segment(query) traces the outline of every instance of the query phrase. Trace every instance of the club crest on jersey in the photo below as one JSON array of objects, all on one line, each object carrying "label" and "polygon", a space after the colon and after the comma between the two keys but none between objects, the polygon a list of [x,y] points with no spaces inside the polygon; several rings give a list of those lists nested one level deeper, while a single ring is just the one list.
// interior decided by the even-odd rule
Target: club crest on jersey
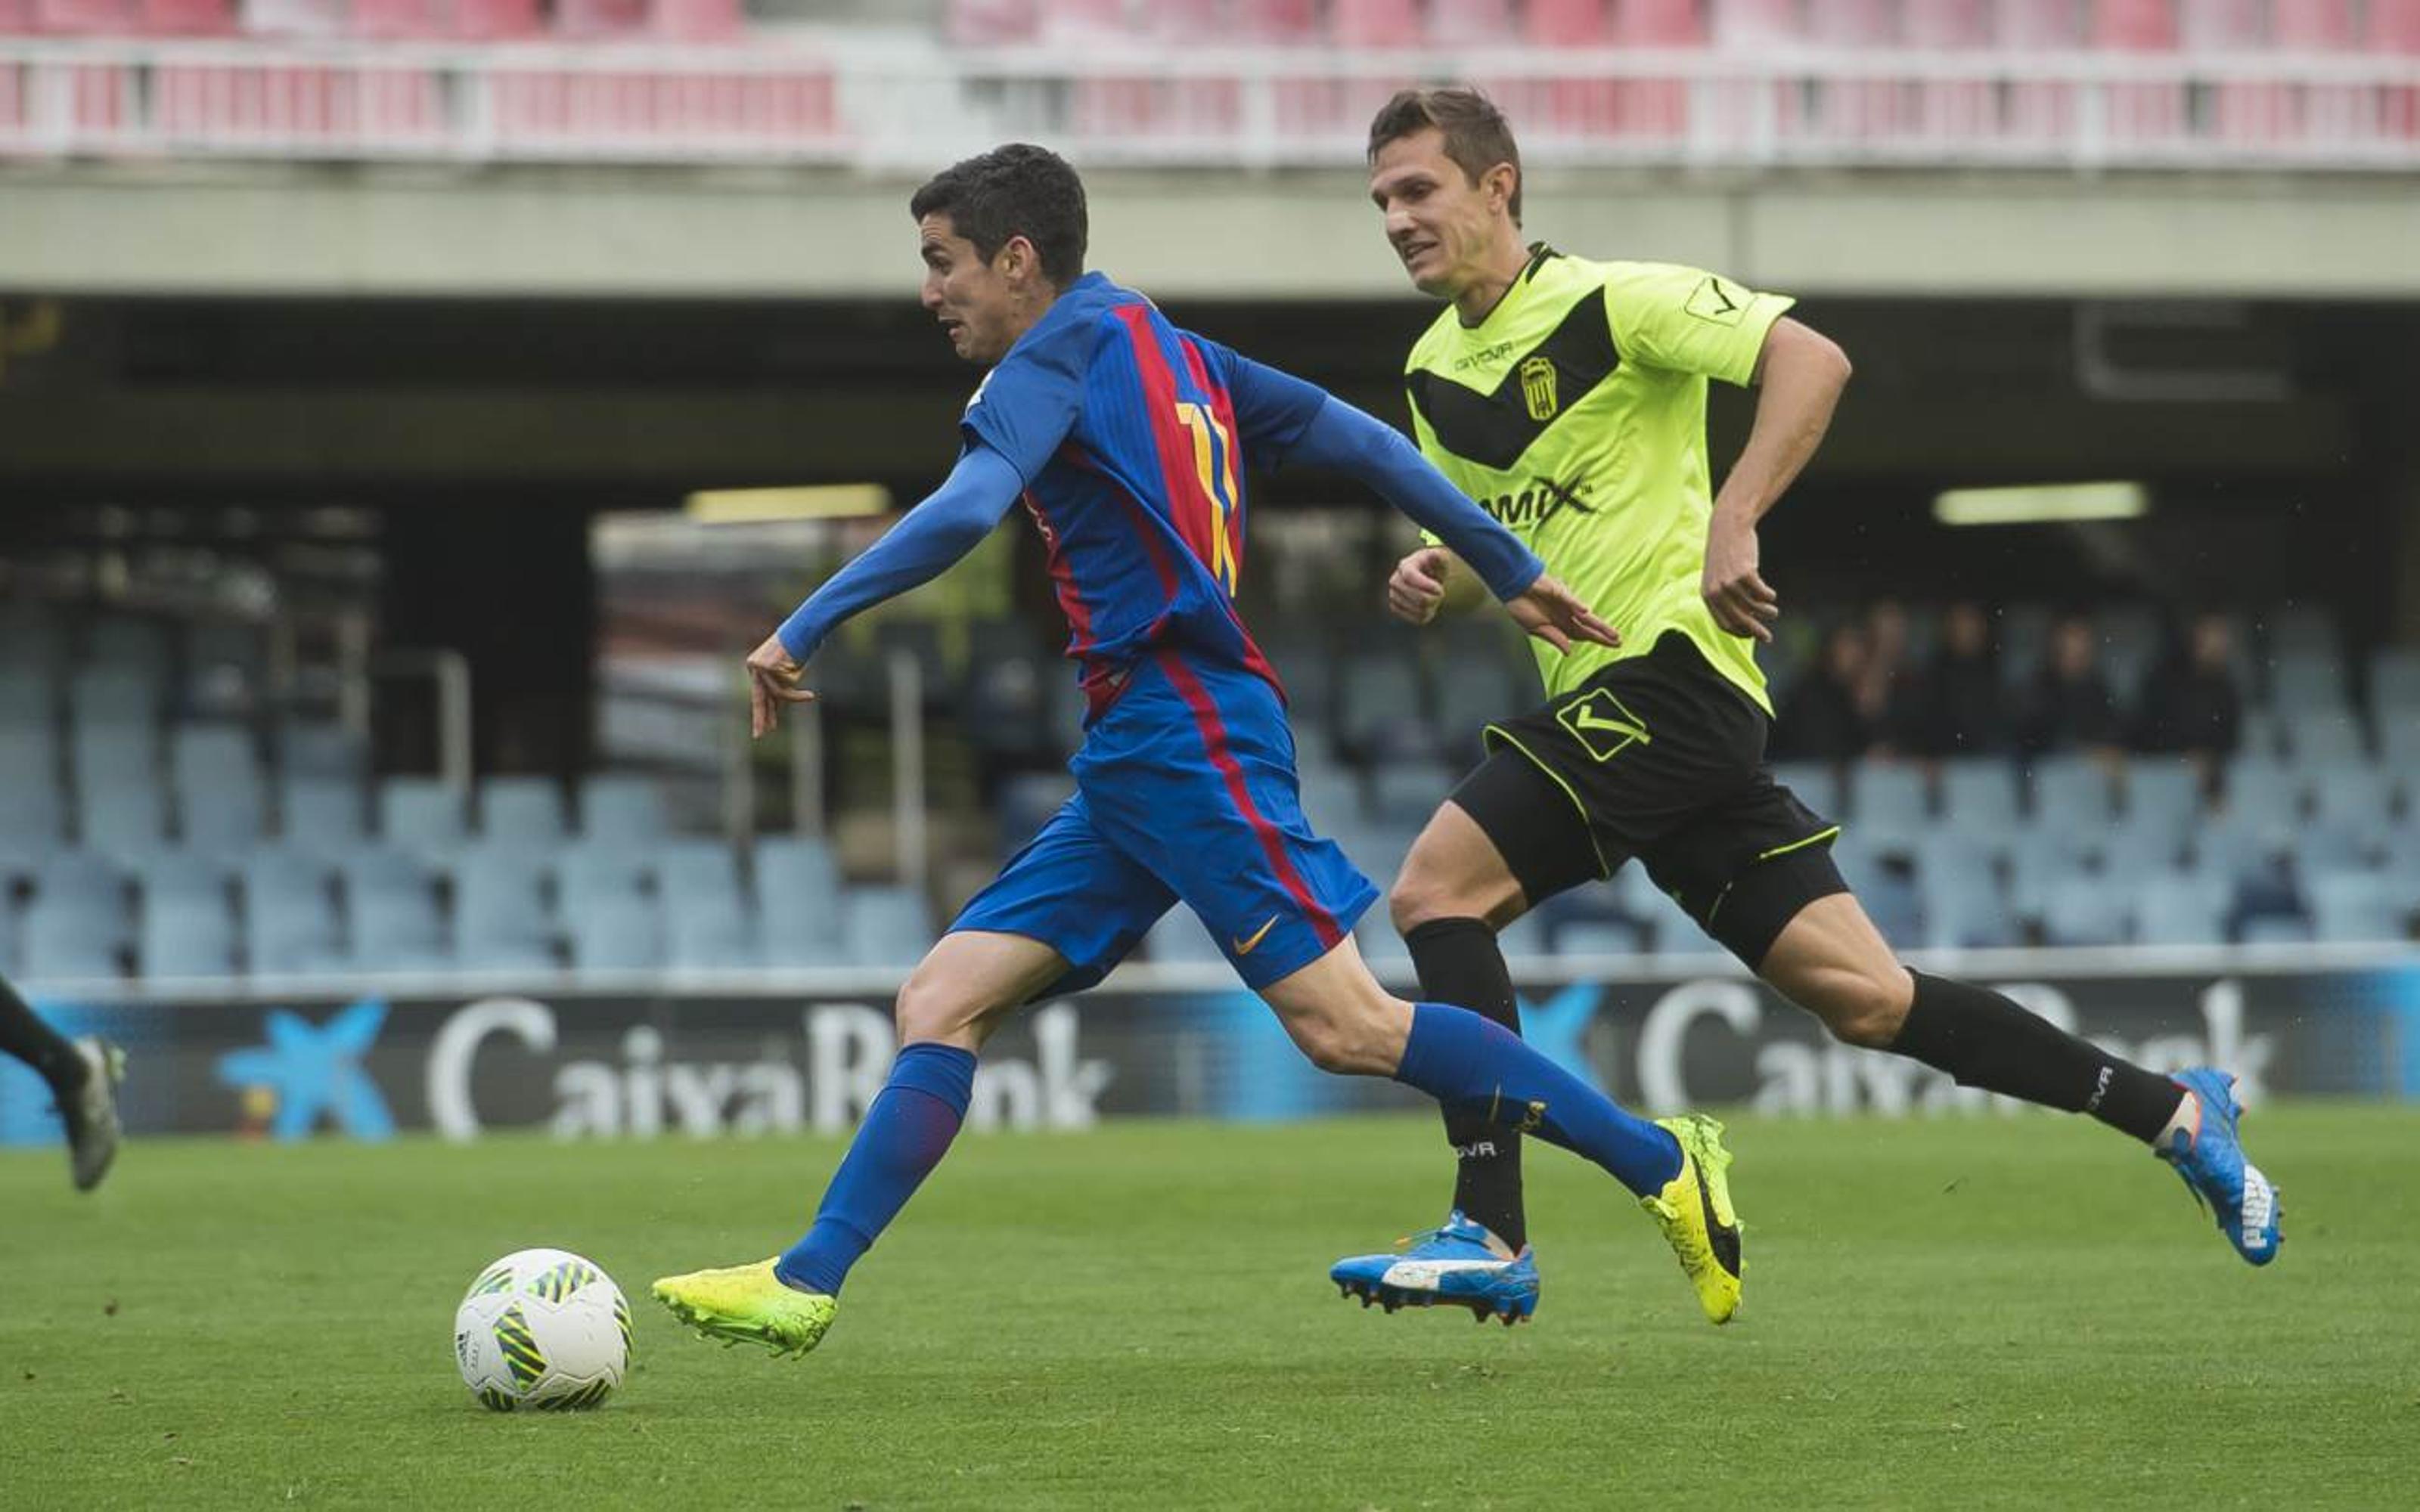
[{"label": "club crest on jersey", "polygon": [[1532,422],[1543,424],[1552,419],[1559,409],[1557,369],[1552,359],[1542,355],[1534,355],[1523,361],[1518,369],[1527,413]]}]

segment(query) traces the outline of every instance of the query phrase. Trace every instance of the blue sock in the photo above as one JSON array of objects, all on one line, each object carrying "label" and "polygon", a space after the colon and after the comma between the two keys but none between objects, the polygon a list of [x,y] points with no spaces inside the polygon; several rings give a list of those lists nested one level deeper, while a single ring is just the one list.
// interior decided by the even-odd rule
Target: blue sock
[{"label": "blue sock", "polygon": [[1435,1097],[1450,1113],[1470,1113],[1505,1127],[1534,1133],[1601,1165],[1636,1195],[1653,1195],[1681,1171],[1682,1158],[1678,1142],[1668,1132],[1624,1110],[1500,1026],[1470,1011],[1445,1005],[1419,1002],[1404,1056],[1393,1078]]},{"label": "blue sock", "polygon": [[899,1050],[883,1090],[877,1094],[824,1195],[812,1227],[776,1263],[776,1277],[796,1288],[836,1296],[847,1273],[906,1204],[926,1175],[939,1163],[960,1126],[970,1100],[976,1058],[969,1050],[935,1043],[915,1043]]}]

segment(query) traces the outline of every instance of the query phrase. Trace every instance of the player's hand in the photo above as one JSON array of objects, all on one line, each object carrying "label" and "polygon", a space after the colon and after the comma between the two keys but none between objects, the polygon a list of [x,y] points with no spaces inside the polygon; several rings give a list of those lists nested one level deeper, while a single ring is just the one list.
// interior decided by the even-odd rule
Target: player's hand
[{"label": "player's hand", "polygon": [[804,668],[790,656],[777,636],[771,637],[748,656],[745,664],[749,673],[752,719],[752,737],[761,737],[777,727],[780,704],[812,702],[817,695],[799,684]]},{"label": "player's hand", "polygon": [[1549,575],[1543,574],[1522,594],[1505,603],[1508,613],[1530,635],[1544,640],[1561,652],[1569,652],[1575,640],[1586,640],[1611,648],[1621,644],[1619,633],[1567,587]]},{"label": "player's hand", "polygon": [[1701,594],[1718,625],[1728,633],[1770,643],[1774,640],[1770,626],[1779,615],[1778,596],[1759,573],[1759,545],[1754,524],[1730,522],[1718,513],[1710,528]]},{"label": "player's hand", "polygon": [[1442,548],[1428,547],[1413,551],[1400,562],[1388,582],[1388,608],[1394,616],[1414,625],[1423,625],[1433,621],[1445,602],[1451,558]]}]

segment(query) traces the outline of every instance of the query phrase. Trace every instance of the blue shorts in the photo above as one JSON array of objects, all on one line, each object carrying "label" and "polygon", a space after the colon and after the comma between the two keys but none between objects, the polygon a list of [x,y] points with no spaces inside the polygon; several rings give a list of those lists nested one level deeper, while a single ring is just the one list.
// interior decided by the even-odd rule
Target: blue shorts
[{"label": "blue shorts", "polygon": [[1125,687],[1094,723],[1071,764],[1078,791],[952,923],[951,930],[1013,933],[1048,944],[1073,967],[1047,994],[1070,993],[1099,981],[1174,903],[1183,902],[1197,914],[1247,984],[1258,990],[1316,961],[1346,937],[1378,893],[1335,843],[1313,835],[1300,809],[1293,740],[1279,693],[1267,680],[1241,669],[1202,664],[1161,650],[1135,665]]}]

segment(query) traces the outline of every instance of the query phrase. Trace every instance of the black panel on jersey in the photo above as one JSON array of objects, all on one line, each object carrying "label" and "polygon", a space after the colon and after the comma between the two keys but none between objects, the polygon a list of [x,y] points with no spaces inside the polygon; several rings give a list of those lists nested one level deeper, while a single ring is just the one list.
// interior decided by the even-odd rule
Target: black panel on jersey
[{"label": "black panel on jersey", "polygon": [[[1550,424],[1615,371],[1620,363],[1601,289],[1583,296],[1552,332],[1514,362],[1493,392],[1484,395],[1422,368],[1405,377],[1410,401],[1446,449],[1469,461],[1497,471],[1507,471]],[[1541,356],[1554,363],[1557,403],[1544,420],[1534,419],[1525,393],[1523,365]]]}]

